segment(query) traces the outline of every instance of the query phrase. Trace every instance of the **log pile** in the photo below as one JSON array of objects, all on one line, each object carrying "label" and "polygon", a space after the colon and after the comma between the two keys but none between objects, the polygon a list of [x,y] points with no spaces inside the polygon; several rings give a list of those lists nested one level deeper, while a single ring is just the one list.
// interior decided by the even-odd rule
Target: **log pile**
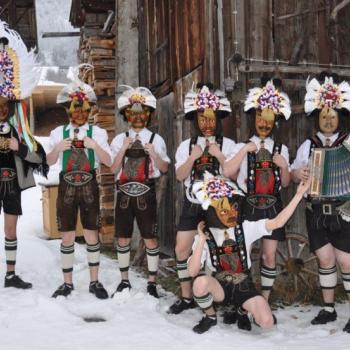
[{"label": "log pile", "polygon": [[[93,65],[94,69],[89,71],[85,77],[86,82],[93,87],[97,97],[97,105],[90,117],[89,122],[106,130],[108,134],[109,142],[111,142],[115,135],[115,42],[113,33],[103,31],[108,15],[107,11],[106,13],[86,13],[84,25],[81,29],[80,47],[78,53],[79,59],[81,63],[88,63]],[[113,243],[114,239],[114,202],[115,184],[114,174],[110,173],[109,168],[101,165],[97,175],[100,191],[100,208],[101,216],[100,239],[102,243]]]}]

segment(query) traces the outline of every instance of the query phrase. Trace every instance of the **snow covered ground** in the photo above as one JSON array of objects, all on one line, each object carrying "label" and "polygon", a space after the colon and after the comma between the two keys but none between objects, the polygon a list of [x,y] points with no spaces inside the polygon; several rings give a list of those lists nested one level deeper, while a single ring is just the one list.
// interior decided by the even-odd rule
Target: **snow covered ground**
[{"label": "snow covered ground", "polygon": [[[348,306],[344,304],[337,304],[338,320],[330,325],[322,326],[310,326],[310,320],[319,310],[315,307],[290,307],[276,312],[278,323],[277,327],[271,331],[263,331],[254,325],[252,332],[239,331],[235,325],[230,326],[222,324],[221,317],[218,325],[202,336],[193,333],[192,328],[202,316],[199,309],[190,310],[176,316],[166,314],[166,310],[175,299],[174,295],[161,290],[163,297],[157,300],[145,294],[146,280],[136,273],[132,272],[130,277],[133,289],[108,300],[98,300],[88,292],[89,278],[84,244],[76,244],[74,275],[75,292],[67,299],[53,299],[49,296],[62,281],[59,250],[60,240],[46,240],[42,228],[41,190],[39,186],[23,192],[22,198],[24,214],[20,219],[18,227],[19,245],[17,271],[24,279],[32,282],[34,286],[32,290],[26,291],[17,290],[12,288],[4,289],[0,282],[0,350],[97,350],[122,349],[138,350],[217,349],[272,350],[283,349],[324,350],[328,349],[341,350],[350,349],[350,334],[343,333],[342,329],[350,315]],[[111,294],[120,280],[117,262],[102,256],[100,279]],[[5,275],[5,261],[3,248],[3,235],[0,235],[0,277]],[[104,317],[107,322],[89,323],[84,321],[85,317]],[[3,216],[0,217],[0,227],[3,228]]]}]

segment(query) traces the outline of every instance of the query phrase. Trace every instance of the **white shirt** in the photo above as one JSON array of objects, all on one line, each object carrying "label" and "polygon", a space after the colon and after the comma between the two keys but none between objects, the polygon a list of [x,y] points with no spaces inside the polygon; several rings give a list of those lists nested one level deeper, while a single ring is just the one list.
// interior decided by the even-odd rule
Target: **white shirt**
[{"label": "white shirt", "polygon": [[[83,140],[87,135],[87,131],[89,128],[89,124],[87,123],[82,126],[78,127],[74,126],[71,123],[66,126],[60,126],[51,131],[49,141],[47,153],[51,152],[57,144],[63,140],[63,128],[66,127],[67,131],[69,128],[69,136],[72,140],[75,137],[74,130],[78,128],[79,130],[77,137],[79,140]],[[106,130],[103,129],[97,126],[93,125],[92,130],[92,139],[106,152],[111,156],[111,151],[108,142],[108,136]],[[95,161],[94,170],[100,165],[100,161],[95,151]],[[63,152],[60,152],[59,157],[59,165],[62,169],[62,164]],[[88,156],[88,153],[86,149],[85,151]]]},{"label": "white shirt", "polygon": [[[262,237],[267,235],[271,235],[272,231],[268,231],[266,228],[266,223],[267,219],[262,219],[258,221],[249,221],[245,220],[242,224],[243,229],[245,238],[245,242],[247,254],[247,260],[248,268],[252,267],[251,266],[251,260],[250,255],[251,247],[254,242]],[[213,266],[211,261],[209,248],[207,242],[203,248],[201,259],[201,267],[205,266],[210,270],[215,272],[216,270]],[[210,228],[218,247],[222,246],[225,237],[224,233],[225,231],[224,229]],[[226,230],[230,239],[235,240],[234,227]],[[192,252],[194,251],[198,243],[199,235],[196,235],[192,248]],[[192,258],[190,256],[189,260]]]},{"label": "white shirt", "polygon": [[[176,162],[175,166],[176,170],[185,163],[188,159],[190,154],[189,150],[190,144],[191,139],[187,139],[181,143],[177,149],[175,156]],[[229,138],[223,137],[222,148],[222,152],[225,158],[225,159],[229,159],[233,157],[235,148],[235,142]],[[197,137],[197,144],[204,150],[206,146],[206,138],[201,136]],[[190,174],[184,181],[185,187],[190,187],[191,181]],[[208,138],[209,143],[215,143],[215,136],[213,136]],[[220,173],[222,173],[222,169],[220,166]]]},{"label": "white shirt", "polygon": [[[166,145],[163,138],[156,133],[152,142],[155,151],[162,160],[166,162],[170,163],[170,159],[167,155]],[[135,140],[138,133],[138,138],[141,142],[143,146],[149,142],[152,134],[152,132],[146,128],[144,128],[139,132],[137,133],[132,129],[129,130],[129,137]],[[124,140],[126,137],[126,133],[124,132],[115,137],[112,142],[111,146],[114,159],[122,147]],[[149,178],[158,178],[161,174],[154,161],[150,156],[149,173]],[[120,170],[117,176],[118,180],[122,171],[122,170]],[[127,162],[127,156],[124,161]]]},{"label": "white shirt", "polygon": [[[238,184],[241,189],[246,192],[247,190],[247,172],[248,168],[247,161],[247,154],[241,163],[237,181]],[[269,138],[264,139],[264,148],[268,150],[272,154],[273,151],[274,141],[271,137],[267,137]],[[288,148],[282,143],[281,154],[284,158],[289,166],[289,155]],[[261,140],[258,136],[254,135],[249,141],[254,142],[257,147],[257,152],[261,149]],[[235,151],[232,157],[226,160],[227,161],[233,158],[247,143],[240,143],[236,144]]]},{"label": "white shirt", "polygon": [[[308,139],[303,142],[299,148],[298,148],[296,157],[291,167],[292,170],[296,170],[308,165],[310,154],[311,141]],[[317,136],[321,141],[324,147],[326,144],[326,139],[328,138],[331,140],[331,144],[339,137],[339,133],[337,133],[331,136],[331,137],[327,137],[320,132],[317,132]]]}]

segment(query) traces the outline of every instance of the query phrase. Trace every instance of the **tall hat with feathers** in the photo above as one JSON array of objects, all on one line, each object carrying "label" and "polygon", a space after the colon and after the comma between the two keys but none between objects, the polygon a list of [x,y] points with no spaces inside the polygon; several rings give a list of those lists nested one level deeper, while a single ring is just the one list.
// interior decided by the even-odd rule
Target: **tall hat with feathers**
[{"label": "tall hat with feathers", "polygon": [[10,117],[9,122],[16,130],[21,142],[23,142],[28,146],[30,151],[37,150],[37,143],[31,133],[27,116],[27,105],[23,100],[31,96],[33,90],[39,81],[40,75],[40,68],[38,64],[34,49],[28,50],[19,34],[15,31],[9,28],[8,24],[0,20],[0,97],[7,100],[15,102],[14,115]]},{"label": "tall hat with feathers", "polygon": [[196,182],[193,186],[193,194],[194,194],[204,210],[206,210],[211,206],[216,208],[230,209],[229,200],[230,198],[239,197],[243,197],[245,196],[242,190],[240,190],[236,183],[222,177],[214,176],[207,171],[204,176],[204,180]]},{"label": "tall hat with feathers", "polygon": [[126,88],[126,89],[119,98],[117,102],[118,108],[121,113],[127,108],[133,106],[134,104],[138,104],[142,106],[147,106],[152,110],[156,110],[156,99],[150,90],[144,87],[140,87],[134,88],[130,86],[126,85],[120,85],[120,87]]},{"label": "tall hat with feathers", "polygon": [[279,91],[272,80],[266,81],[266,85],[261,88],[256,87],[249,90],[247,97],[244,104],[244,111],[247,112],[253,109],[258,110],[263,110],[267,108],[272,110],[275,115],[283,115],[286,120],[288,120],[291,114],[291,110],[290,101],[289,97],[284,93]]},{"label": "tall hat with feathers", "polygon": [[89,110],[93,104],[96,104],[97,100],[95,93],[92,87],[82,81],[79,77],[80,69],[85,69],[85,75],[91,70],[93,69],[93,66],[89,64],[82,64],[74,68],[72,81],[68,84],[61,90],[57,96],[56,102],[59,104],[62,104],[68,107],[70,112],[73,112],[76,104],[78,104],[82,106],[84,110]]},{"label": "tall hat with feathers", "polygon": [[226,97],[223,91],[217,90],[213,92],[212,84],[207,84],[205,85],[201,84],[197,84],[196,90],[193,85],[190,91],[189,90],[185,96],[184,107],[185,118],[190,120],[194,118],[194,117],[198,111],[203,111],[207,108],[211,109],[216,112],[219,117],[223,118],[227,116],[232,112],[229,100]]},{"label": "tall hat with feathers", "polygon": [[314,77],[310,82],[308,78],[306,85],[306,91],[304,107],[306,114],[311,114],[315,110],[320,110],[326,107],[331,108],[337,110],[345,109],[350,111],[350,85],[345,81],[341,82],[340,84],[336,84],[331,76],[325,76],[322,84]]}]

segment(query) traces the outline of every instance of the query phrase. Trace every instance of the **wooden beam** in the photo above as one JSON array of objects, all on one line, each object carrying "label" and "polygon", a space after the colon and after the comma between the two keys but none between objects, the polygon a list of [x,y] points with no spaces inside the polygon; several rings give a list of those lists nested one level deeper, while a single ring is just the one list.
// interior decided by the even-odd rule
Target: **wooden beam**
[{"label": "wooden beam", "polygon": [[[304,79],[282,79],[282,84],[283,90],[298,90],[304,88],[305,88],[306,82],[306,80]],[[260,79],[256,78],[253,78],[248,80],[248,84],[250,87],[259,86],[261,85],[261,83]]]},{"label": "wooden beam", "polygon": [[318,74],[323,71],[328,70],[337,74],[343,77],[350,77],[350,68],[344,68],[332,66],[331,63],[329,66],[325,65],[321,67],[318,66],[306,65],[289,66],[266,64],[257,64],[241,63],[238,68],[241,73],[261,73],[265,72],[269,73],[273,73],[277,72],[282,73],[308,74]]},{"label": "wooden beam", "polygon": [[80,36],[80,31],[76,31],[78,32],[45,32],[42,34],[42,38],[62,37],[69,37]]}]

